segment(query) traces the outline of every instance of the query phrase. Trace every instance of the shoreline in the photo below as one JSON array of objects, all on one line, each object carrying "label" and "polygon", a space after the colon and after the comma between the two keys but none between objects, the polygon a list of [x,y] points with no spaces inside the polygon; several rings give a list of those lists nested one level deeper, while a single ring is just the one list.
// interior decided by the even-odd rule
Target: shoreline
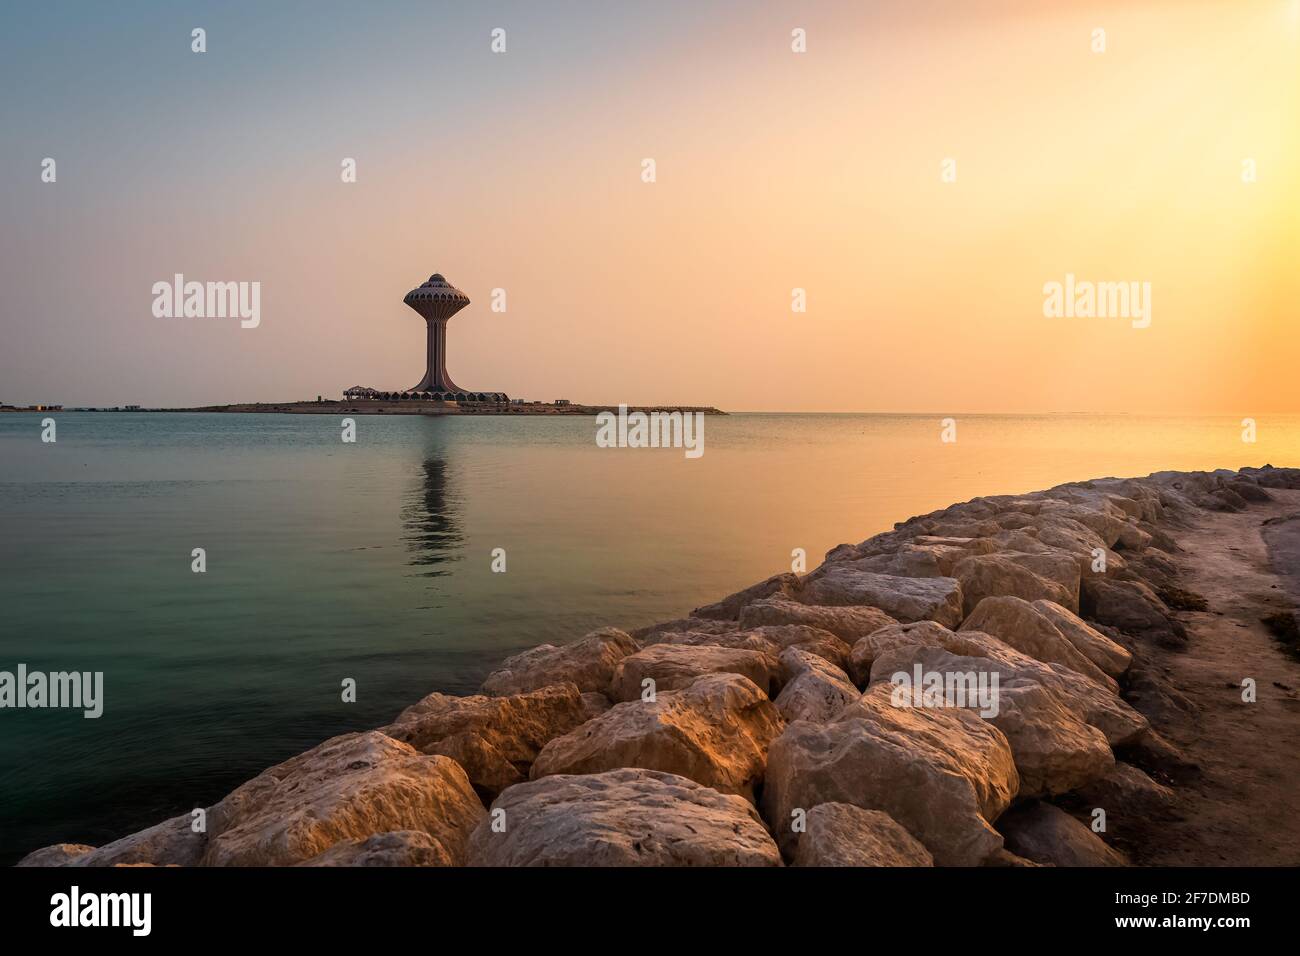
[{"label": "shoreline", "polygon": [[[678,619],[627,632],[607,627],[561,647],[543,645],[509,658],[486,678],[478,696],[428,695],[380,729],[336,737],[255,777],[212,806],[178,816],[99,848],[62,843],[30,853],[19,865],[828,865],[1085,865],[1246,863],[1267,853],[1294,865],[1300,850],[1285,773],[1268,792],[1242,768],[1244,746],[1272,760],[1281,735],[1300,744],[1300,666],[1268,642],[1258,618],[1295,609],[1265,553],[1260,522],[1300,512],[1300,470],[1265,468],[1237,472],[1157,473],[1146,478],[1088,480],[1028,494],[983,497],[898,523],[892,531],[831,549],[824,564],[804,575],[780,574]],[[891,678],[917,667],[928,673],[973,675],[994,685],[999,712],[982,718],[971,706],[898,706],[890,698]],[[1243,658],[1254,670],[1259,698],[1247,722],[1228,680]],[[1227,644],[1246,631],[1251,644]]]},{"label": "shoreline", "polygon": [[[413,401],[403,402],[323,400],[279,403],[240,403],[225,405],[178,408],[73,407],[53,409],[17,408],[2,408],[0,412],[8,413],[51,414],[62,412],[95,413],[203,413],[292,414],[422,415],[428,416],[461,415],[512,416],[539,416],[562,415],[594,416],[602,412],[618,413],[620,405],[598,405],[539,403],[518,405],[483,403],[454,403]],[[729,413],[711,406],[662,406],[627,406],[627,412],[725,415]]]}]

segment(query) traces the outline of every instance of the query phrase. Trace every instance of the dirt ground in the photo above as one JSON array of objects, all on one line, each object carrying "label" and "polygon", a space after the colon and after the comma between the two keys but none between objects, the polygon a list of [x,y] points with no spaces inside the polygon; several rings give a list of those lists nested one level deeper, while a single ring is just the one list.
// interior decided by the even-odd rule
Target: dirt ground
[{"label": "dirt ground", "polygon": [[[1300,661],[1287,654],[1260,620],[1274,611],[1300,606],[1300,492],[1270,490],[1275,502],[1255,504],[1242,513],[1202,513],[1194,529],[1174,534],[1184,551],[1175,557],[1183,570],[1179,585],[1206,598],[1207,611],[1180,613],[1190,636],[1186,651],[1151,651],[1152,659],[1166,669],[1172,682],[1198,709],[1192,718],[1156,727],[1201,768],[1199,776],[1176,786],[1178,820],[1152,825],[1133,861],[1139,865],[1272,866],[1300,864]],[[1257,702],[1243,703],[1242,680],[1255,679]],[[1262,527],[1267,518],[1297,515],[1297,519]]]}]

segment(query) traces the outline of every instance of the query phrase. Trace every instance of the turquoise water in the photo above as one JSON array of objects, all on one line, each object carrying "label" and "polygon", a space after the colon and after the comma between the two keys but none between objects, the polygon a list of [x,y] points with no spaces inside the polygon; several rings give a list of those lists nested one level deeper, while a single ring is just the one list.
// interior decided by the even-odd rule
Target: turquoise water
[{"label": "turquoise water", "polygon": [[[357,443],[342,443],[338,416],[56,413],[57,443],[41,443],[41,414],[0,414],[0,669],[104,671],[106,709],[97,721],[68,710],[0,710],[0,864],[53,841],[101,843],[184,810],[213,802],[248,777],[337,733],[380,725],[431,690],[470,694],[494,663],[524,646],[570,640],[599,625],[637,626],[672,616],[790,566],[792,548],[804,548],[811,568],[828,548],[887,529],[899,520],[981,494],[1027,491],[1068,480],[1176,469],[1300,464],[1300,418],[1260,418],[1258,443],[1243,444],[1239,419],[958,416],[958,442],[940,443],[940,416],[737,415],[707,419],[704,456],[689,461],[679,449],[598,449],[592,419],[357,417]],[[207,572],[191,572],[193,548],[206,549]],[[506,573],[490,570],[494,548],[506,549]],[[357,702],[341,701],[343,679],[357,681]]]}]

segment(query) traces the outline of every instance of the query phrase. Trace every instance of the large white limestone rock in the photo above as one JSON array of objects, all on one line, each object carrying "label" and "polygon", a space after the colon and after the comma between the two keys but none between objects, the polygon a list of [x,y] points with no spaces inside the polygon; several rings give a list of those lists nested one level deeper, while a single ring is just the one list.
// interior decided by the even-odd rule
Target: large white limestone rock
[{"label": "large white limestone rock", "polygon": [[620,769],[592,775],[555,775],[511,787],[493,802],[489,818],[476,829],[471,840],[470,864],[478,866],[780,866],[780,853],[753,806],[742,797],[720,793],[681,776],[647,769]]},{"label": "large white limestone rock", "polygon": [[946,626],[955,627],[960,623],[962,612],[962,588],[955,579],[947,577],[914,578],[883,574],[834,566],[823,575],[805,586],[800,595],[801,600],[813,605],[877,607],[898,621],[934,620]]},{"label": "large white limestone rock", "polygon": [[508,658],[499,669],[488,675],[482,686],[483,693],[493,696],[505,696],[537,690],[548,685],[569,682],[576,684],[581,692],[604,692],[608,686],[618,662],[624,657],[637,651],[639,646],[631,636],[616,628],[603,628],[589,634],[575,643],[562,646],[542,645]]},{"label": "large white limestone rock", "polygon": [[836,802],[885,811],[925,845],[939,865],[979,865],[1003,843],[991,825],[1019,791],[1019,781],[1010,747],[1003,733],[968,710],[894,706],[888,684],[872,688],[829,725],[796,720],[770,747],[762,804],[767,819],[787,855],[794,856],[800,837],[792,822],[818,804]]},{"label": "large white limestone rock", "polygon": [[426,756],[378,731],[339,736],[266,771],[238,788],[212,808],[207,819],[212,834],[201,861],[203,865],[286,866],[312,859],[338,843],[401,830],[420,830],[439,842],[455,865],[464,863],[470,832],[486,814],[463,769],[452,759],[442,756]]},{"label": "large white limestone rock", "polygon": [[532,779],[557,774],[591,774],[619,768],[636,767],[677,774],[724,793],[734,793],[750,799],[763,774],[769,745],[785,726],[777,707],[749,679],[732,673],[702,675],[680,690],[659,692],[653,702],[638,699],[619,704],[567,734],[549,741],[531,768]]}]

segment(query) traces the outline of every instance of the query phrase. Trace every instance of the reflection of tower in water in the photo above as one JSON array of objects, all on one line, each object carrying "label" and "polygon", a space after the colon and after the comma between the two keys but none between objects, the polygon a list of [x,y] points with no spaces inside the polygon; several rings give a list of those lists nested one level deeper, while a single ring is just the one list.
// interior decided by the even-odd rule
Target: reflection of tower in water
[{"label": "reflection of tower in water", "polygon": [[401,512],[404,538],[411,553],[410,564],[421,569],[417,573],[421,576],[440,576],[449,573],[438,566],[460,559],[459,549],[463,539],[459,529],[459,500],[450,489],[451,484],[446,461],[440,458],[426,458],[422,463],[423,476],[418,486],[408,495]]}]

